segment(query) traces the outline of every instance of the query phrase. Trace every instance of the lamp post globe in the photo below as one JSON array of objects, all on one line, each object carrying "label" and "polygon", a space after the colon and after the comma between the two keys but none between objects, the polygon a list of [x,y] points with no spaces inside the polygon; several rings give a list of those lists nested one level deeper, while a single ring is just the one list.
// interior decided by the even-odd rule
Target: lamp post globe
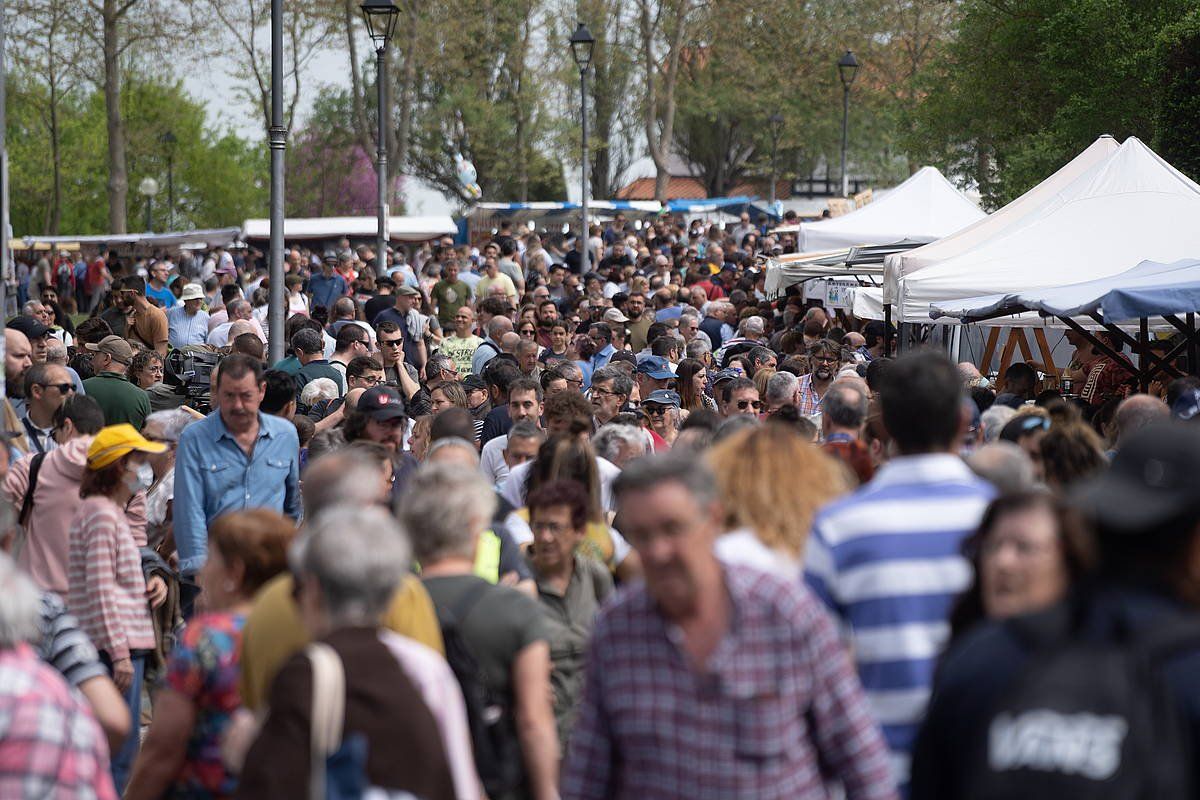
[{"label": "lamp post globe", "polygon": [[153,200],[154,196],[159,192],[159,186],[157,180],[151,177],[146,177],[141,180],[138,189],[140,194],[146,198],[146,207],[145,226],[147,232],[152,232],[153,228],[152,216]]}]

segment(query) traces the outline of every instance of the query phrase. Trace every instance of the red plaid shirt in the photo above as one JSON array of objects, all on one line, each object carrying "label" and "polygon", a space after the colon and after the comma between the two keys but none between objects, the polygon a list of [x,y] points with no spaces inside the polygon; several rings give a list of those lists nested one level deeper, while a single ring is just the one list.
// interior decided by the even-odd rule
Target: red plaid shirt
[{"label": "red plaid shirt", "polygon": [[821,413],[821,395],[818,395],[812,383],[813,377],[811,373],[800,376],[798,380],[799,385],[798,392],[798,410],[801,415],[810,416]]},{"label": "red plaid shirt", "polygon": [[116,800],[116,796],[109,770],[109,755],[103,733],[80,696],[72,692],[64,681],[53,669],[41,662],[26,644],[0,652],[0,798],[94,798],[98,800]]},{"label": "red plaid shirt", "polygon": [[679,644],[680,634],[657,610],[642,586],[624,592],[598,618],[589,650],[585,692],[563,779],[563,798],[709,799],[739,797],[761,800],[814,800],[827,797],[819,763],[827,764],[843,783],[849,800],[890,800],[896,797],[884,741],[868,710],[859,680],[828,614],[804,586],[739,566],[723,567],[734,610],[730,629],[702,672],[694,671]]}]

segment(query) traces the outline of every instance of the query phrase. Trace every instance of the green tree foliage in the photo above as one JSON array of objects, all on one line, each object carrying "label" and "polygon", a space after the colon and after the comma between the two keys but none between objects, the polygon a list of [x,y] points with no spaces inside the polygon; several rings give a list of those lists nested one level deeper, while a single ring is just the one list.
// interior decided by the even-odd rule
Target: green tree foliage
[{"label": "green tree foliage", "polygon": [[[179,83],[127,79],[123,85],[122,110],[127,122],[130,184],[136,187],[144,177],[154,177],[161,187],[154,204],[154,230],[167,230],[167,152],[159,137],[169,129],[177,139],[174,151],[175,229],[240,225],[246,218],[266,213],[266,156],[263,150],[217,128],[206,117],[203,106],[188,96]],[[108,234],[105,108],[102,91],[76,92],[62,102],[60,155],[64,186],[61,231],[68,234]],[[11,75],[7,130],[11,170],[10,183],[12,226],[17,235],[45,233],[52,194],[53,157],[39,114],[47,101],[39,84],[23,78],[19,70]],[[144,226],[144,198],[131,191],[126,210],[136,229]]]},{"label": "green tree foliage", "polygon": [[1193,10],[1185,18],[1166,28],[1161,38],[1160,50],[1161,92],[1157,108],[1155,146],[1161,156],[1194,179],[1200,179],[1200,137],[1197,133],[1197,123],[1200,119],[1200,10]]},{"label": "green tree foliage", "polygon": [[416,93],[416,111],[408,160],[410,173],[425,180],[449,197],[469,202],[456,177],[454,154],[459,153],[474,163],[485,200],[562,198],[565,193],[561,164],[551,153],[549,133],[551,122],[541,91],[535,33],[540,7],[531,0],[493,0],[482,5],[474,0],[448,0],[431,9],[438,37],[432,62],[437,67],[423,70]]},{"label": "green tree foliage", "polygon": [[929,75],[908,147],[917,155],[977,182],[988,206],[1000,206],[1044,178],[1104,133],[1123,139],[1131,134],[1152,142],[1155,138],[1163,59],[1160,33],[1195,9],[1191,0],[964,0],[956,37]]}]

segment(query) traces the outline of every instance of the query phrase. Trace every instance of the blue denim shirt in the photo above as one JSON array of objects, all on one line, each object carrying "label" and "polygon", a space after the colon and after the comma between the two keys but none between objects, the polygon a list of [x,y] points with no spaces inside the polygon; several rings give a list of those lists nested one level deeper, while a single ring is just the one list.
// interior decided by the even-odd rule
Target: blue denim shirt
[{"label": "blue denim shirt", "polygon": [[297,520],[302,516],[299,486],[299,439],[292,423],[284,419],[259,413],[259,435],[251,454],[248,458],[225,425],[218,410],[205,419],[186,428],[180,438],[176,462],[174,506],[174,533],[180,561],[179,568],[182,574],[195,574],[206,561],[208,525],[223,513],[247,509],[263,508],[275,510]]}]

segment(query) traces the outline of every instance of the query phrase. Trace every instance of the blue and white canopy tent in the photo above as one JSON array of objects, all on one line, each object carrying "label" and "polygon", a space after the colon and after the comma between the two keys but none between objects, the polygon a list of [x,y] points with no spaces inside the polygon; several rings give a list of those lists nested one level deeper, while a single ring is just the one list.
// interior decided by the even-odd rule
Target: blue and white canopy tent
[{"label": "blue and white canopy tent", "polygon": [[[1144,386],[1153,374],[1160,371],[1176,377],[1183,374],[1170,363],[1187,351],[1189,369],[1196,370],[1197,338],[1195,315],[1200,309],[1200,259],[1182,259],[1169,263],[1143,261],[1132,268],[1118,274],[1054,288],[1037,289],[1015,293],[986,295],[930,305],[930,316],[935,319],[949,317],[965,322],[995,321],[1005,317],[1035,313],[1043,317],[1052,317],[1089,339],[1100,351],[1116,356],[1084,326],[1100,326],[1142,355],[1142,365],[1138,376]],[[1182,333],[1184,338],[1161,358],[1150,351],[1148,332],[1153,320],[1156,327],[1168,326]],[[1136,320],[1140,327],[1138,340],[1132,337],[1118,325]]]}]

